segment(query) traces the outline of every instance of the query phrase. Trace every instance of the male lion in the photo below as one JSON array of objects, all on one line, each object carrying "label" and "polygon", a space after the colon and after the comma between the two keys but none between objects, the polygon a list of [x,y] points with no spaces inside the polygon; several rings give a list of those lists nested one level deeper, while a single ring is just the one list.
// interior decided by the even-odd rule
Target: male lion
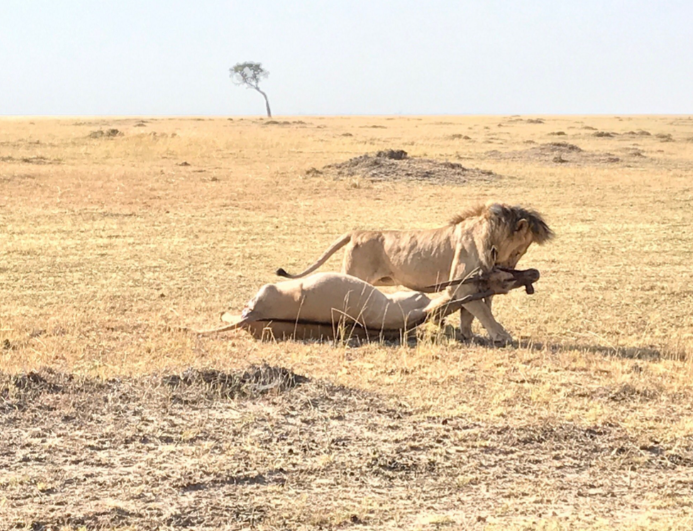
[{"label": "male lion", "polygon": [[[493,202],[471,208],[452,219],[448,225],[436,229],[408,231],[355,231],[342,235],[315,263],[299,274],[291,275],[281,268],[275,273],[286,278],[300,278],[316,270],[341,248],[346,246],[342,269],[342,273],[356,277],[376,286],[402,285],[416,291],[429,292],[440,291],[434,287],[441,282],[464,277],[476,268],[488,273],[495,265],[513,269],[532,243],[542,244],[553,237],[553,233],[537,211]],[[492,341],[504,343],[513,339],[495,319],[491,310],[492,297],[486,300],[470,302],[461,310],[460,331],[463,338],[472,338],[471,324],[475,316],[487,330]],[[470,294],[472,289],[467,284],[447,288],[449,296],[458,298]]]}]

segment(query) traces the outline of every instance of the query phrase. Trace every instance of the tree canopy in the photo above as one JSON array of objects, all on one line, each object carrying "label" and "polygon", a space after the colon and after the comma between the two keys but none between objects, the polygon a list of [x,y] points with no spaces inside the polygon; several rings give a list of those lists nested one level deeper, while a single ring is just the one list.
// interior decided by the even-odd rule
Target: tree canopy
[{"label": "tree canopy", "polygon": [[261,63],[251,62],[238,63],[230,69],[230,75],[233,82],[240,86],[246,86],[246,88],[252,88],[258,92],[264,97],[266,105],[267,116],[271,118],[271,112],[268,98],[264,91],[261,90],[259,86],[260,80],[268,77],[269,72],[262,67]]}]

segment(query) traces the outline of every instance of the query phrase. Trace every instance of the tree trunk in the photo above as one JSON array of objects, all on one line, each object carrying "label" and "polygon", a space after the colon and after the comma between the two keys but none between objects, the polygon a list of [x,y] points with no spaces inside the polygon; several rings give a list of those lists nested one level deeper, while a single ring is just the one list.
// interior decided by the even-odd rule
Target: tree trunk
[{"label": "tree trunk", "polygon": [[265,100],[266,106],[267,117],[270,118],[272,117],[269,101],[267,96],[263,91],[258,88],[257,91],[263,96]]}]

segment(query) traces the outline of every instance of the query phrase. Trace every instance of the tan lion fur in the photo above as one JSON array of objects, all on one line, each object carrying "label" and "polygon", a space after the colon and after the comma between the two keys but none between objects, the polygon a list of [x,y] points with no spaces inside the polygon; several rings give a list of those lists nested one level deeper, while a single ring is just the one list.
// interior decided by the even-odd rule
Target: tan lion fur
[{"label": "tan lion fur", "polygon": [[[316,270],[342,247],[346,247],[341,273],[357,277],[375,286],[400,285],[419,291],[441,282],[463,277],[476,268],[488,271],[495,265],[514,268],[532,243],[542,244],[553,237],[553,233],[538,212],[521,207],[496,203],[474,206],[452,219],[449,224],[435,229],[404,231],[354,231],[343,235],[313,264],[300,274],[291,275],[281,268],[276,274],[288,278],[300,278]],[[475,316],[488,331],[492,340],[502,342],[510,340],[510,336],[492,315],[490,302],[476,301],[465,306],[461,316],[461,331],[464,337],[471,337],[471,322]],[[448,289],[451,296],[460,297],[470,293],[470,287],[464,285]]]},{"label": "tan lion fur", "polygon": [[[317,273],[302,279],[296,279],[262,286],[254,298],[249,301],[239,318],[227,313],[221,319],[232,324],[216,329],[197,332],[203,334],[220,332],[241,327],[261,336],[263,327],[283,336],[293,330],[295,337],[312,336],[316,334],[327,336],[326,330],[352,329],[355,325],[360,333],[375,335],[404,333],[428,320],[440,321],[446,315],[460,308],[462,301],[452,300],[447,292],[432,298],[420,292],[407,291],[385,294],[370,284],[355,277],[338,273]],[[499,270],[495,270],[481,279],[478,275],[465,280],[475,287],[476,292],[465,298],[479,298],[496,293],[504,293],[523,285],[517,275],[524,272],[511,273]],[[279,323],[275,326],[268,323]]]}]

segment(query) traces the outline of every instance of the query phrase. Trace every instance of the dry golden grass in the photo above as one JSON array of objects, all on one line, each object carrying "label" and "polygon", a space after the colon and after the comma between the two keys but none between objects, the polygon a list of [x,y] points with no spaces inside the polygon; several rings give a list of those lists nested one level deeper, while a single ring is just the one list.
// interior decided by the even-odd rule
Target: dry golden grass
[{"label": "dry golden grass", "polygon": [[[355,527],[422,529],[486,528],[493,529],[690,529],[693,494],[693,298],[691,294],[693,119],[679,116],[625,117],[543,117],[539,124],[515,117],[281,118],[274,124],[258,119],[0,119],[0,371],[10,376],[49,367],[62,379],[72,375],[90,385],[28,395],[16,379],[0,389],[0,421],[8,442],[0,445],[0,520],[18,528],[48,526],[126,528],[255,526],[262,529]],[[502,349],[457,343],[449,335],[415,345],[259,344],[240,333],[204,339],[166,330],[168,325],[214,326],[222,309],[239,309],[280,265],[296,271],[314,260],[342,231],[358,228],[437,227],[466,206],[490,199],[530,206],[542,212],[558,235],[554,243],[532,248],[520,264],[543,272],[534,297],[519,292],[497,298],[495,314],[521,345]],[[450,185],[331,178],[306,171],[387,147],[494,171],[504,177],[493,182]],[[306,385],[267,397],[176,402],[159,391],[161,376],[194,367],[232,373],[263,361],[311,378]],[[531,150],[548,142],[569,142],[585,150],[574,162],[558,163]],[[159,442],[132,446],[119,432],[139,438],[148,417]],[[107,454],[89,448],[92,440],[115,441]],[[92,131],[119,129],[121,136],[90,138]],[[120,384],[138,396],[121,407]],[[78,430],[57,418],[74,414],[81,420]],[[287,441],[306,449],[289,458]],[[333,258],[323,270],[340,268],[340,258]],[[138,482],[127,474],[151,476]],[[93,403],[111,397],[108,407]]]}]

